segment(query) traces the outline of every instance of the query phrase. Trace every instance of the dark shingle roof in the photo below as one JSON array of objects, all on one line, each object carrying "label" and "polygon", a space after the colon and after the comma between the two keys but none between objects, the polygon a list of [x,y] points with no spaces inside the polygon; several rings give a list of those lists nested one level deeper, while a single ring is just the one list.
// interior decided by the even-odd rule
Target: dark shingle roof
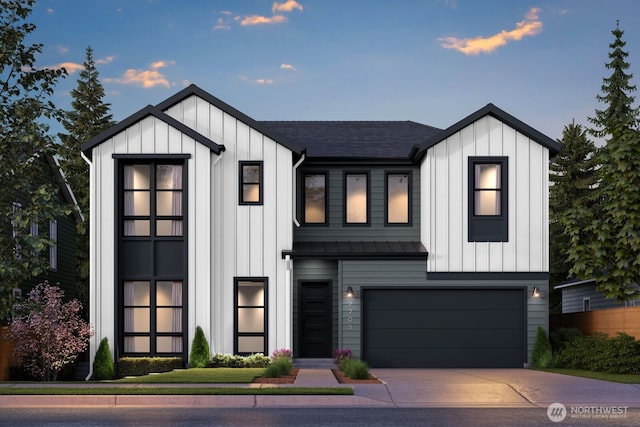
[{"label": "dark shingle roof", "polygon": [[293,250],[289,251],[283,251],[283,256],[289,255],[293,258],[302,259],[306,258],[317,259],[418,259],[422,259],[426,260],[428,253],[425,247],[418,241],[330,241],[308,242],[296,241],[293,245]]},{"label": "dark shingle roof", "polygon": [[261,121],[259,123],[301,146],[305,147],[307,158],[329,157],[352,158],[409,158],[413,147],[421,144],[442,130],[436,128],[411,121]]}]

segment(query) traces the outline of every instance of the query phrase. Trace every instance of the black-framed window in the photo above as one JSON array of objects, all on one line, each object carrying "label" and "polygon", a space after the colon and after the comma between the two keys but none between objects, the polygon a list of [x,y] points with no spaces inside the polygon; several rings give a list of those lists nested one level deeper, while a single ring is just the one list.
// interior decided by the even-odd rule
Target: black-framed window
[{"label": "black-framed window", "polygon": [[242,205],[263,205],[263,163],[260,161],[241,161],[239,164],[239,203]]},{"label": "black-framed window", "polygon": [[346,225],[368,225],[370,216],[369,189],[369,172],[346,172],[344,175],[344,221]]},{"label": "black-framed window", "polygon": [[327,224],[327,173],[322,173],[310,172],[304,174],[304,224]]},{"label": "black-framed window", "polygon": [[58,225],[57,220],[51,220],[49,223],[49,238],[51,241],[51,245],[49,248],[49,267],[51,271],[57,271],[58,265]]},{"label": "black-framed window", "polygon": [[234,317],[234,354],[246,355],[256,353],[268,354],[267,337],[267,294],[268,282],[266,278],[235,278],[234,283],[234,304],[235,308]]},{"label": "black-framed window", "polygon": [[184,356],[186,349],[186,330],[187,308],[182,304],[186,299],[186,205],[186,174],[187,166],[184,157],[172,158],[118,158],[119,183],[118,214],[119,227],[118,262],[118,314],[120,351],[122,355],[163,355]]},{"label": "black-framed window", "polygon": [[409,225],[411,222],[411,172],[387,172],[385,182],[386,189],[385,196],[386,203],[385,222],[389,225]]},{"label": "black-framed window", "polygon": [[508,241],[508,157],[470,157],[468,170],[469,184],[468,214],[469,220],[468,241]]},{"label": "black-framed window", "polygon": [[179,354],[183,352],[183,282],[178,280],[132,280],[123,282],[123,310],[124,354]]}]

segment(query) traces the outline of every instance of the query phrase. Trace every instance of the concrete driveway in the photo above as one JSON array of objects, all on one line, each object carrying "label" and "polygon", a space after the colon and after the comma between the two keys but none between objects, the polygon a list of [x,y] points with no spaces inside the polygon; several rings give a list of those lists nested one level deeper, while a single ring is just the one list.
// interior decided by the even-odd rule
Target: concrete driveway
[{"label": "concrete driveway", "polygon": [[377,385],[355,385],[354,390],[356,395],[402,407],[539,407],[547,408],[551,403],[561,403],[566,406],[610,406],[634,408],[640,408],[640,385],[622,384],[524,369],[371,369],[371,373],[386,383],[384,387]]}]

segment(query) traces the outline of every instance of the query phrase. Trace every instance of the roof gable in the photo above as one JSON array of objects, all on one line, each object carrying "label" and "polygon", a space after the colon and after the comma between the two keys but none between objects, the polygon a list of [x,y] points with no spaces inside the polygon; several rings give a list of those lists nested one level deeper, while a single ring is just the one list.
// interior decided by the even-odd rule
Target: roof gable
[{"label": "roof gable", "polygon": [[155,106],[160,110],[165,111],[182,101],[194,95],[202,99],[244,123],[252,128],[257,130],[293,152],[299,155],[304,151],[303,147],[289,140],[276,132],[271,128],[266,126],[262,123],[255,120],[226,103],[200,88],[194,84],[191,85]]},{"label": "roof gable", "polygon": [[153,116],[179,131],[208,147],[214,154],[219,154],[225,150],[224,146],[218,144],[187,126],[153,106],[149,105],[81,145],[81,150],[90,160],[93,148],[127,128],[149,116]]},{"label": "roof gable", "polygon": [[490,103],[451,126],[440,133],[435,135],[421,144],[417,146],[417,158],[420,159],[425,155],[426,150],[444,140],[483,117],[489,115],[501,121],[548,149],[552,156],[556,154],[562,149],[562,145],[516,118],[503,110]]}]

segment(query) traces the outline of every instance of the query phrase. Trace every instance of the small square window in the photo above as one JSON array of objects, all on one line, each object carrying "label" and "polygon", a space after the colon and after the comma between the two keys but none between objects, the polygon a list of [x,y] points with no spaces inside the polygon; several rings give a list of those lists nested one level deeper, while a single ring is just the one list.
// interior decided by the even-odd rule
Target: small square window
[{"label": "small square window", "polygon": [[240,189],[239,196],[240,204],[251,205],[259,205],[263,204],[263,189],[262,185],[263,179],[262,162],[240,162],[240,174],[239,179],[240,183],[239,188]]}]

